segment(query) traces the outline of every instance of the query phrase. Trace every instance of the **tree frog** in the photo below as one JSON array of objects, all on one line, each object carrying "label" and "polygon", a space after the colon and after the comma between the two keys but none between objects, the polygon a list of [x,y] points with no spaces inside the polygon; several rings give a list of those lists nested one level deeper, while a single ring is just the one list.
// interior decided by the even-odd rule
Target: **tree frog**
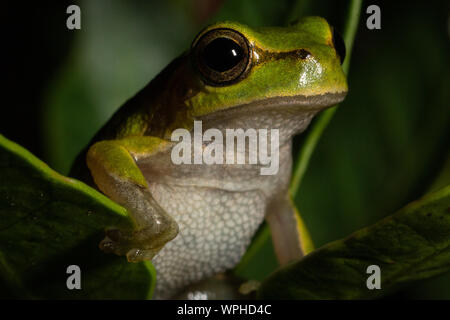
[{"label": "tree frog", "polygon": [[[288,190],[292,163],[291,145],[293,136],[305,130],[315,114],[342,101],[348,90],[346,78],[341,66],[345,53],[343,42],[324,18],[306,17],[286,27],[253,28],[237,22],[221,22],[208,26],[196,36],[190,49],[172,62],[146,86],[117,111],[76,160],[71,175],[89,183],[126,209],[134,226],[133,231],[107,226],[105,237],[99,246],[102,250],[125,256],[131,263],[150,259],[157,270],[156,298],[169,298],[187,286],[234,267],[240,260],[255,233],[265,219],[268,223],[278,259],[282,264],[303,256],[308,250],[309,243],[300,217],[291,203]],[[275,175],[260,175],[261,164],[174,164],[170,156],[175,143],[171,138],[172,131],[179,128],[193,130],[194,121],[202,121],[203,129],[214,128],[224,132],[228,129],[279,129],[279,169]]]}]

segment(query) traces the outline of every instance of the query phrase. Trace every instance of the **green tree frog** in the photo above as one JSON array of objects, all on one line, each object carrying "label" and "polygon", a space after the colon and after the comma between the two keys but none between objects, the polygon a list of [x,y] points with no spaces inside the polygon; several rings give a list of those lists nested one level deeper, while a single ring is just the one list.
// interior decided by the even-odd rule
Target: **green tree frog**
[{"label": "green tree frog", "polygon": [[[251,28],[237,22],[222,22],[211,25],[198,34],[189,50],[174,60],[153,80],[118,110],[75,161],[71,175],[89,183],[126,209],[134,226],[133,231],[108,226],[104,240],[99,244],[102,250],[125,256],[131,263],[151,259],[157,271],[156,298],[169,298],[188,285],[232,268],[239,262],[255,233],[265,219],[270,227],[275,250],[281,264],[305,255],[310,244],[300,217],[290,202],[288,187],[290,181],[292,160],[291,147],[293,136],[305,130],[315,113],[342,101],[347,94],[347,82],[341,66],[345,53],[343,42],[324,19],[319,17],[306,17],[286,27]],[[275,175],[260,175],[261,164],[174,164],[171,158],[171,151],[175,144],[171,139],[171,133],[178,128],[193,130],[193,121],[202,121],[203,129],[214,128],[218,130],[260,128],[279,129],[279,169]]]}]

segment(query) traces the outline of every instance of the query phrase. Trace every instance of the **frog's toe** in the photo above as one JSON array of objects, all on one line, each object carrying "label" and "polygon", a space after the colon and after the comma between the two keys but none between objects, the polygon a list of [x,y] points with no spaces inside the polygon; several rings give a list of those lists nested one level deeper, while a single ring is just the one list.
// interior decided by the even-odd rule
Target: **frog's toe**
[{"label": "frog's toe", "polygon": [[109,253],[113,253],[119,255],[126,255],[129,250],[130,250],[129,237],[127,234],[118,229],[107,229],[105,232],[105,238],[100,242],[99,247],[102,251]]},{"label": "frog's toe", "polygon": [[164,232],[154,236],[147,228],[139,231],[130,232],[117,229],[107,229],[105,232],[105,238],[100,242],[99,246],[102,251],[122,256],[126,256],[129,262],[138,262],[146,260],[150,260],[163,248],[165,244],[176,236],[178,230],[168,229]]},{"label": "frog's toe", "polygon": [[139,249],[136,248],[129,250],[126,255],[128,261],[131,262],[139,262],[147,260],[152,260],[154,256],[158,253],[160,249]]},{"label": "frog's toe", "polygon": [[99,247],[102,251],[109,253],[114,253],[118,255],[123,255],[122,250],[120,250],[120,246],[121,247],[119,243],[111,239],[111,238],[107,236],[100,242]]},{"label": "frog's toe", "polygon": [[109,253],[114,253],[116,250],[117,246],[115,242],[111,239],[108,237],[106,237],[100,242],[99,247],[102,251]]}]

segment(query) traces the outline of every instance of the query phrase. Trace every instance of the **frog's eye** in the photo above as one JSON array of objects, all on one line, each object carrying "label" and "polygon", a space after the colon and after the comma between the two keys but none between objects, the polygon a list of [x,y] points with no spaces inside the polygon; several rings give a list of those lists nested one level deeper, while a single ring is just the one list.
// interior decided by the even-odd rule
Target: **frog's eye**
[{"label": "frog's eye", "polygon": [[344,40],[343,39],[337,31],[333,28],[333,34],[332,39],[334,47],[340,59],[341,63],[341,65],[344,61],[346,53],[346,49]]},{"label": "frog's eye", "polygon": [[200,73],[206,82],[211,85],[218,86],[228,85],[236,82],[244,78],[251,65],[250,51],[248,43],[245,37],[235,30],[222,28],[212,30],[201,36],[198,40],[194,41],[193,48],[193,60],[194,66]]}]

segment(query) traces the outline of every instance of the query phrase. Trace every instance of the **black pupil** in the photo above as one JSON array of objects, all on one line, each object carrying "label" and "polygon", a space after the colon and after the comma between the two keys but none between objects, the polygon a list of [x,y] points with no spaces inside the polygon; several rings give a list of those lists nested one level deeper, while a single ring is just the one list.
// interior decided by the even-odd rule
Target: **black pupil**
[{"label": "black pupil", "polygon": [[217,38],[204,47],[203,54],[202,54],[205,64],[210,68],[214,70],[219,72],[223,72],[231,69],[237,65],[244,57],[244,52],[242,48],[234,41],[230,39],[226,38]]}]

